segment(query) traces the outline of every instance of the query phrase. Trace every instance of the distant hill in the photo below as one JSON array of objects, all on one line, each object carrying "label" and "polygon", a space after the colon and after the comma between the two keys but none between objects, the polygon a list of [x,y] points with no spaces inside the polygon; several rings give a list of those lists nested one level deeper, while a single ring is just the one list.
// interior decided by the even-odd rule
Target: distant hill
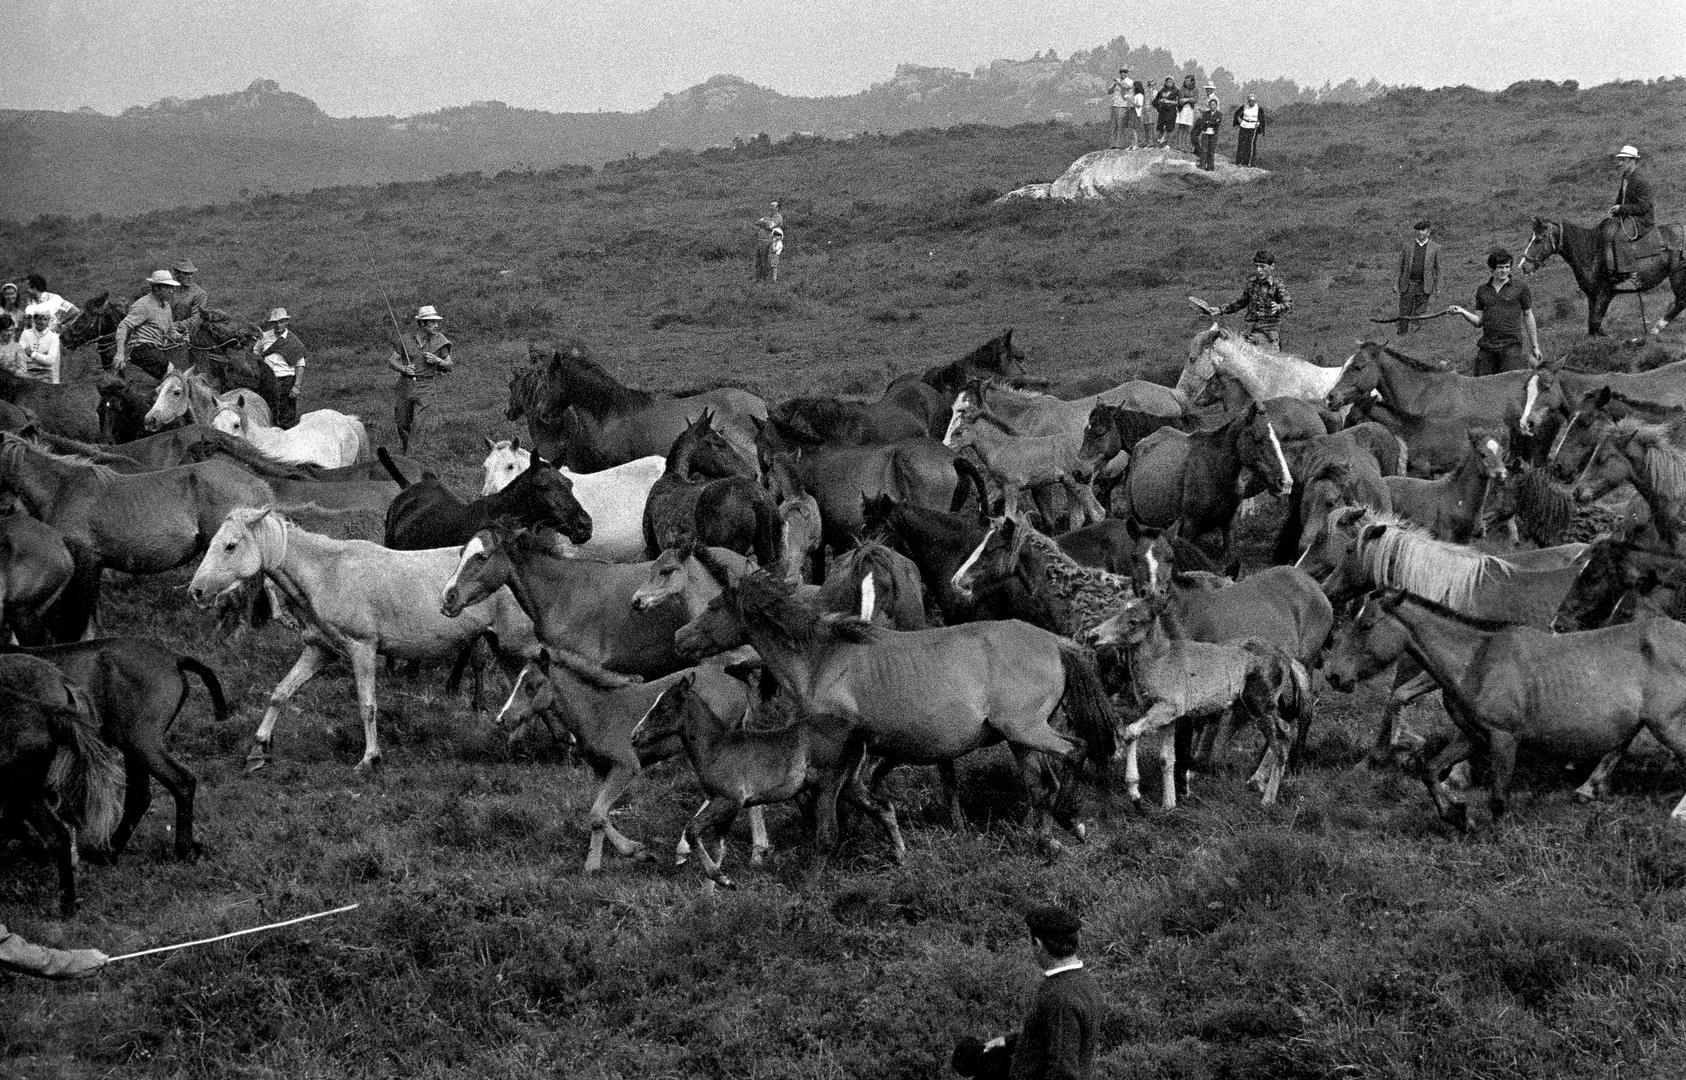
[{"label": "distant hill", "polygon": [[776,138],[799,132],[833,137],[970,123],[1015,124],[1030,121],[1103,119],[1109,73],[1126,64],[1145,83],[1187,74],[1214,83],[1226,104],[1255,92],[1268,107],[1316,101],[1360,102],[1384,91],[1377,82],[1302,87],[1288,80],[1240,82],[1222,66],[1213,69],[1120,39],[1062,60],[1051,51],[1025,60],[997,60],[972,72],[903,65],[891,79],[855,94],[827,97],[787,96],[731,75],[718,75],[639,112],[550,113],[486,101],[410,117],[336,118],[272,80],[258,80],[242,91],[186,100],[170,98],[111,117],[92,112],[0,111],[0,216],[23,220],[41,215],[130,214],[153,209],[224,201],[265,192],[419,180],[455,172],[589,165],[669,147],[694,150],[767,135]]}]

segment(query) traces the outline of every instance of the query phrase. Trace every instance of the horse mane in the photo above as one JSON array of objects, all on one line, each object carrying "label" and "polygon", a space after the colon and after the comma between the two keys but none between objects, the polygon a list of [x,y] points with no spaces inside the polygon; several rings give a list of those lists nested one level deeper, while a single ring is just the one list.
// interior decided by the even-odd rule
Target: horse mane
[{"label": "horse mane", "polygon": [[1405,353],[1392,346],[1375,342],[1364,342],[1359,348],[1371,347],[1417,371],[1425,373],[1443,373],[1448,369],[1438,362],[1413,356]]},{"label": "horse mane", "polygon": [[1672,502],[1686,500],[1686,449],[1676,442],[1675,425],[1648,423],[1632,417],[1615,422],[1614,431],[1617,439],[1630,439],[1643,450],[1642,465],[1647,483],[1654,492]]},{"label": "horse mane", "polygon": [[1410,599],[1419,603],[1431,611],[1468,627],[1485,632],[1496,632],[1517,629],[1517,623],[1474,615],[1405,589]]},{"label": "horse mane", "polygon": [[1009,437],[1018,438],[1023,437],[1017,429],[1008,422],[992,411],[986,408],[971,415],[968,419],[967,423],[987,423]]},{"label": "horse mane", "polygon": [[733,585],[731,569],[719,559],[712,548],[693,539],[687,542],[680,551],[681,561],[692,557],[710,575],[716,585],[724,589]]},{"label": "horse mane", "polygon": [[1548,468],[1535,468],[1521,472],[1515,481],[1514,494],[1516,513],[1526,533],[1540,544],[1554,543],[1573,522],[1576,510],[1572,496],[1552,480]]},{"label": "horse mane", "polygon": [[1215,325],[1204,330],[1198,332],[1191,338],[1188,349],[1188,359],[1193,360],[1210,348],[1218,341],[1231,336],[1230,332],[1221,326]]},{"label": "horse mane", "polygon": [[878,640],[881,630],[856,617],[823,615],[797,599],[795,587],[762,570],[739,580],[729,593],[733,610],[746,624],[752,623],[778,636],[786,645],[798,651],[834,643],[860,644]]},{"label": "horse mane", "polygon": [[121,475],[111,466],[87,454],[75,453],[64,453],[54,449],[44,442],[34,437],[22,439],[33,451],[55,462],[86,469],[102,483],[108,483]]},{"label": "horse mane", "polygon": [[1042,564],[1043,577],[1066,604],[1070,612],[1068,632],[1072,633],[1091,628],[1112,617],[1134,593],[1134,584],[1128,577],[1080,563],[1063,550],[1054,539],[1034,528],[1021,516],[1014,521],[1024,532],[1026,545],[1034,549]]},{"label": "horse mane", "polygon": [[595,417],[611,412],[622,412],[647,407],[655,399],[649,392],[626,387],[594,361],[583,343],[571,342],[554,351],[546,365],[536,368],[530,392],[539,407],[540,419],[554,419],[554,402],[564,401]]},{"label": "horse mane", "polygon": [[920,380],[934,388],[948,392],[957,392],[966,381],[981,376],[1009,377],[1013,374],[1008,363],[1016,357],[1011,344],[1012,329],[988,340],[960,359],[927,368]]},{"label": "horse mane", "polygon": [[[1473,614],[1482,584],[1508,569],[1509,563],[1464,545],[1434,539],[1423,527],[1392,514],[1372,510],[1359,519],[1360,539],[1357,552],[1371,581],[1378,586],[1403,589],[1414,596],[1461,613]],[[1371,524],[1388,526],[1378,538],[1363,540],[1363,533]]]}]

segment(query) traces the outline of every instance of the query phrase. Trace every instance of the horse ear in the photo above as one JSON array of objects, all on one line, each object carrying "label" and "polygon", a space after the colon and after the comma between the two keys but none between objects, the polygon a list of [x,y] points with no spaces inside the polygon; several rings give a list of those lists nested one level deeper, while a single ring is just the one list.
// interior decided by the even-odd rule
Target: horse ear
[{"label": "horse ear", "polygon": [[496,443],[489,435],[483,437],[489,451],[496,450]]},{"label": "horse ear", "polygon": [[1595,407],[1602,409],[1608,407],[1611,403],[1613,399],[1613,390],[1609,385],[1605,385],[1598,390],[1595,394],[1594,401]]},{"label": "horse ear", "polygon": [[1383,524],[1372,524],[1364,529],[1360,535],[1361,542],[1372,542],[1378,539],[1386,532],[1387,526]]},{"label": "horse ear", "polygon": [[1404,588],[1385,588],[1378,591],[1377,596],[1383,610],[1391,612],[1399,607],[1408,594]]}]

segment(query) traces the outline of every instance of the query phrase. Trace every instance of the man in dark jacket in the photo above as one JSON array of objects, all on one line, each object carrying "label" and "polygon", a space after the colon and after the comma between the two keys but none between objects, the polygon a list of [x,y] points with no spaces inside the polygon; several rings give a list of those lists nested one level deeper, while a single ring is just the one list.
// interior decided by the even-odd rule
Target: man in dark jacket
[{"label": "man in dark jacket", "polygon": [[1033,909],[1026,915],[1034,956],[1044,976],[1012,1052],[1009,1080],[1088,1080],[1092,1075],[1100,1008],[1099,989],[1077,955],[1081,922],[1076,915],[1063,907],[1046,906]]},{"label": "man in dark jacket", "polygon": [[1223,118],[1217,95],[1213,94],[1208,97],[1206,107],[1197,115],[1194,128],[1198,157],[1198,164],[1201,169],[1207,171],[1215,171],[1215,151],[1218,134],[1221,130]]},{"label": "man in dark jacket", "polygon": [[1422,329],[1421,321],[1410,321],[1408,317],[1424,315],[1430,299],[1438,289],[1440,245],[1431,239],[1432,223],[1426,219],[1415,222],[1415,239],[1407,242],[1400,252],[1396,286],[1399,299],[1399,320],[1396,325],[1398,334],[1403,335],[1413,329]]},{"label": "man in dark jacket", "polygon": [[[1636,253],[1630,246],[1646,237],[1655,227],[1653,192],[1649,179],[1639,171],[1640,153],[1633,145],[1626,145],[1614,156],[1622,176],[1614,205],[1609,208],[1607,219],[1602,224],[1608,263],[1615,273],[1617,285],[1631,284],[1636,276]],[[1617,243],[1618,237],[1628,242]]]}]

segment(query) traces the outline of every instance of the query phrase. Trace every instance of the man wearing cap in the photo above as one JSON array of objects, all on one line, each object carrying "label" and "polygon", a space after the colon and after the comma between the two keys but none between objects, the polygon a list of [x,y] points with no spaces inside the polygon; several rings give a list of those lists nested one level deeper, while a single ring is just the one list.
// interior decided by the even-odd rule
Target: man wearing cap
[{"label": "man wearing cap", "polygon": [[57,385],[60,381],[60,335],[53,326],[51,314],[47,308],[33,303],[26,311],[27,328],[20,335],[18,343],[22,357],[25,377]]},{"label": "man wearing cap", "polygon": [[1244,104],[1236,108],[1233,115],[1233,126],[1238,129],[1238,139],[1235,162],[1238,166],[1253,167],[1256,154],[1257,140],[1265,120],[1264,111],[1258,103],[1256,95],[1249,94]]},{"label": "man wearing cap", "polygon": [[1406,242],[1400,253],[1396,283],[1400,318],[1396,324],[1396,334],[1403,335],[1414,329],[1422,329],[1422,323],[1409,317],[1424,315],[1429,300],[1438,289],[1440,245],[1431,239],[1432,223],[1425,218],[1414,223],[1415,239]]},{"label": "man wearing cap", "polygon": [[[1653,191],[1649,179],[1639,171],[1640,154],[1636,147],[1626,144],[1614,157],[1622,177],[1615,202],[1608,210],[1608,217],[1602,224],[1607,262],[1616,276],[1615,286],[1628,285],[1635,283],[1638,257],[1649,252],[1636,252],[1637,242],[1646,237],[1655,227]],[[1618,237],[1626,243],[1617,243]]]},{"label": "man wearing cap", "polygon": [[1110,97],[1110,148],[1114,150],[1122,149],[1122,141],[1126,127],[1130,124],[1129,118],[1131,99],[1133,89],[1128,67],[1121,67],[1116,77],[1108,87],[1108,93]]},{"label": "man wearing cap", "polygon": [[194,282],[194,276],[197,272],[196,266],[189,259],[182,259],[172,266],[173,272],[180,284],[171,300],[173,315],[187,339],[191,339],[207,318],[208,296],[203,287]]},{"label": "man wearing cap", "polygon": [[1254,273],[1248,280],[1241,295],[1229,304],[1216,310],[1213,314],[1228,314],[1244,310],[1248,329],[1243,337],[1250,342],[1280,349],[1281,316],[1292,310],[1292,298],[1274,272],[1275,258],[1268,250],[1258,250],[1254,257]]},{"label": "man wearing cap", "polygon": [[[754,223],[758,231],[755,268],[755,280],[770,280],[776,282],[778,255],[782,252],[783,226],[784,220],[778,200],[772,200],[769,205],[769,212]],[[780,251],[774,251],[775,245]]]},{"label": "man wearing cap", "polygon": [[110,958],[98,949],[62,950],[32,944],[0,923],[0,970],[50,979],[70,979],[86,977],[103,967]]},{"label": "man wearing cap", "polygon": [[171,305],[172,292],[180,284],[169,271],[161,269],[153,272],[145,281],[150,290],[131,304],[125,317],[116,328],[113,370],[121,371],[130,361],[155,379],[161,380],[167,372],[171,350],[179,347],[184,336],[176,325]]},{"label": "man wearing cap", "polygon": [[[1032,952],[1044,976],[1011,1050],[1009,1080],[1088,1080],[1092,1075],[1100,1008],[1098,987],[1077,954],[1082,921],[1066,908],[1051,905],[1034,908],[1024,917],[1031,936]],[[1005,1037],[986,1044],[985,1051],[1006,1045]]]},{"label": "man wearing cap", "polygon": [[1196,119],[1194,128],[1198,153],[1198,166],[1205,171],[1215,171],[1215,152],[1216,140],[1222,125],[1222,114],[1218,96],[1214,93],[1210,93],[1205,107]]},{"label": "man wearing cap", "polygon": [[419,410],[432,403],[434,380],[454,369],[454,362],[451,357],[452,343],[443,333],[443,318],[432,304],[420,307],[415,318],[416,329],[410,334],[403,336],[389,358],[388,367],[399,374],[394,390],[394,419],[403,452],[407,453]]},{"label": "man wearing cap", "polygon": [[277,307],[271,311],[265,324],[265,330],[253,347],[253,352],[260,357],[265,366],[260,382],[260,392],[269,405],[274,424],[281,429],[296,426],[298,418],[297,400],[299,391],[298,382],[306,365],[308,351],[298,336],[290,331],[290,316],[284,307]]},{"label": "man wearing cap", "polygon": [[53,330],[60,332],[74,321],[80,314],[80,309],[62,296],[48,291],[47,282],[40,273],[30,273],[26,279],[26,293],[30,306],[38,306],[47,311],[51,317]]},{"label": "man wearing cap", "polygon": [[1484,331],[1477,343],[1477,354],[1471,373],[1477,377],[1540,366],[1541,357],[1530,289],[1512,278],[1512,255],[1507,251],[1497,248],[1488,257],[1490,280],[1479,287],[1475,296],[1475,312],[1453,304],[1447,309]]}]

